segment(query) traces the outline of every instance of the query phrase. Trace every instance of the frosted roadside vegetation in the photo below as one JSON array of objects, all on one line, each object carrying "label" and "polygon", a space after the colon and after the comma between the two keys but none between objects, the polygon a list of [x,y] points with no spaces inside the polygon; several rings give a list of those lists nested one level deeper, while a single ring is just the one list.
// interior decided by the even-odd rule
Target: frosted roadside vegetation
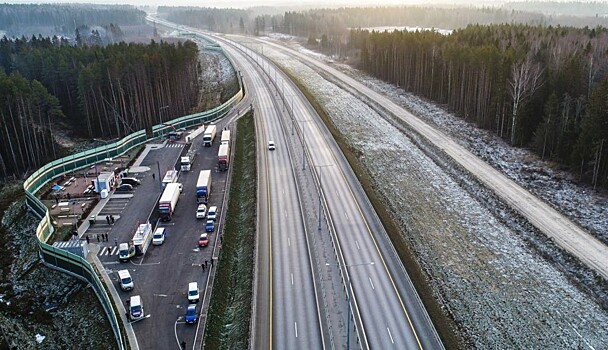
[{"label": "frosted roadside vegetation", "polygon": [[[541,349],[574,348],[605,348],[608,338],[605,326],[608,322],[608,313],[586,294],[582,292],[555,266],[539,256],[513,227],[525,228],[509,222],[510,215],[497,217],[495,208],[491,208],[483,198],[489,195],[480,190],[476,193],[465,190],[462,185],[463,180],[451,175],[450,162],[430,158],[431,150],[423,150],[425,144],[411,138],[356,97],[329,82],[309,67],[267,46],[263,52],[296,76],[324,107],[332,121],[355,151],[360,153],[360,160],[373,179],[374,188],[385,198],[395,218],[407,231],[405,239],[410,243],[430,281],[436,297],[451,314],[470,345],[480,349],[511,348]],[[472,132],[475,128],[457,120],[439,108],[396,90],[388,96],[399,97],[397,102],[445,130],[461,135],[458,139],[468,148],[479,147],[480,138],[487,142],[484,153],[507,168],[506,172],[517,173],[519,169],[511,169],[514,157],[534,158],[519,149],[509,153],[499,141],[490,142],[491,136],[480,131]],[[531,176],[540,165],[529,160],[524,167],[526,176]],[[390,90],[389,86],[365,77],[367,85]],[[357,73],[357,79],[363,79],[362,73]],[[598,229],[607,227],[597,222]],[[543,174],[553,173],[543,170]]]}]

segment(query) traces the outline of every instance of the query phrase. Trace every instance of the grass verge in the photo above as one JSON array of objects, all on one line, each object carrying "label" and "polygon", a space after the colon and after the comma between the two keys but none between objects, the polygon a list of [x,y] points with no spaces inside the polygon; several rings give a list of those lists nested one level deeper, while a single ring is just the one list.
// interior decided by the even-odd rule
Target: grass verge
[{"label": "grass verge", "polygon": [[464,342],[458,334],[456,324],[443,310],[441,305],[435,298],[427,276],[423,271],[408,243],[404,238],[407,232],[403,232],[404,228],[400,227],[398,223],[394,218],[386,204],[386,200],[374,190],[374,182],[366,168],[359,160],[360,155],[358,151],[350,146],[345,138],[335,126],[325,110],[310,91],[293,75],[288,71],[283,70],[303,93],[319,115],[337,143],[357,177],[374,208],[384,227],[420,297],[446,349],[464,348]]},{"label": "grass verge", "polygon": [[234,156],[232,162],[233,172],[230,187],[230,195],[224,230],[221,258],[214,284],[204,342],[206,349],[248,349],[249,337],[249,329],[253,288],[253,263],[255,244],[255,229],[257,192],[255,132],[255,126],[252,111],[239,120],[237,124],[237,135]]}]

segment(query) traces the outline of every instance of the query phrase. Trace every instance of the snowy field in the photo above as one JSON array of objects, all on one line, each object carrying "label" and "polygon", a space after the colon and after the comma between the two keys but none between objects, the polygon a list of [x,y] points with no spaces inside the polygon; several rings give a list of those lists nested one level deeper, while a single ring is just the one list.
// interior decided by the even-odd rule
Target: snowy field
[{"label": "snowy field", "polygon": [[[484,193],[473,193],[462,184],[471,181],[458,177],[448,161],[442,161],[431,155],[434,150],[424,149],[424,143],[402,130],[387,116],[382,116],[355,97],[325,79],[309,67],[267,46],[263,52],[298,78],[325,108],[334,125],[341,131],[351,146],[362,155],[360,159],[374,181],[374,186],[384,198],[404,232],[404,239],[410,243],[430,281],[437,298],[450,313],[471,345],[479,349],[518,348],[534,349],[587,348],[603,349],[608,342],[605,326],[608,322],[608,313],[572,283],[566,275],[531,248],[525,238],[534,234],[517,232],[514,228],[525,229],[509,221],[509,213],[496,214],[506,210],[495,207],[495,201],[483,199]],[[380,90],[424,119],[457,136],[462,144],[473,150],[482,143],[481,152],[489,162],[520,182],[528,176],[535,179],[532,183],[550,194],[554,187],[564,190],[558,203],[566,201],[578,209],[574,215],[583,215],[589,210],[585,227],[596,227],[596,232],[606,231],[606,225],[593,217],[603,216],[606,221],[606,200],[577,187],[564,176],[562,184],[549,186],[556,172],[548,170],[529,153],[508,147],[488,134],[462,122],[439,108],[346,67],[341,67],[374,88]],[[572,202],[573,193],[582,194],[581,203],[593,209],[583,209]],[[526,160],[519,165],[520,157]]]}]

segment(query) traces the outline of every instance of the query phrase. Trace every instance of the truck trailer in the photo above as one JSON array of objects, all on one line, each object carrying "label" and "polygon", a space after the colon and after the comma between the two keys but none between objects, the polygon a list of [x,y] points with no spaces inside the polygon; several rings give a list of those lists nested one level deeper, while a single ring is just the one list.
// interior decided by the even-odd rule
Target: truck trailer
[{"label": "truck trailer", "polygon": [[212,146],[214,140],[216,135],[217,128],[215,124],[210,124],[207,128],[204,133],[203,138],[203,144],[205,147],[210,146],[208,147]]},{"label": "truck trailer", "polygon": [[168,170],[165,175],[162,181],[162,187],[165,188],[167,184],[176,182],[178,177],[178,171],[176,170]]},{"label": "truck trailer", "polygon": [[228,169],[229,165],[229,159],[230,153],[229,144],[225,143],[227,144],[221,144],[219,148],[218,157],[218,168],[223,171]]},{"label": "truck trailer", "polygon": [[225,128],[222,132],[221,137],[221,143],[222,145],[231,143],[230,142],[230,130],[226,129]]},{"label": "truck trailer", "polygon": [[143,255],[147,250],[150,244],[152,237],[152,226],[148,221],[147,223],[139,225],[136,230],[132,240],[135,248],[135,255]]},{"label": "truck trailer", "polygon": [[179,199],[181,183],[169,183],[165,188],[161,196],[159,203],[159,216],[162,221],[170,221],[174,213],[177,203]]},{"label": "truck trailer", "polygon": [[209,197],[211,189],[211,170],[202,170],[199,174],[196,187],[197,203],[206,203]]}]

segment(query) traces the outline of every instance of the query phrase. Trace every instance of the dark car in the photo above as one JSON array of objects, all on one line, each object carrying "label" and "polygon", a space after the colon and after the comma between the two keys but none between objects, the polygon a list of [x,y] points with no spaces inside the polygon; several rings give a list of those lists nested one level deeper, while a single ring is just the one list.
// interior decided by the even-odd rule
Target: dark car
[{"label": "dark car", "polygon": [[198,321],[198,315],[196,307],[196,305],[194,304],[188,306],[186,311],[185,318],[185,322],[188,323],[194,324],[195,323]]},{"label": "dark car", "polygon": [[133,186],[129,184],[121,184],[121,185],[117,187],[115,191],[118,192],[122,192],[133,191]]},{"label": "dark car", "polygon": [[138,178],[130,177],[123,177],[121,181],[122,184],[128,184],[132,186],[137,186],[141,184],[140,180],[136,179]]}]

